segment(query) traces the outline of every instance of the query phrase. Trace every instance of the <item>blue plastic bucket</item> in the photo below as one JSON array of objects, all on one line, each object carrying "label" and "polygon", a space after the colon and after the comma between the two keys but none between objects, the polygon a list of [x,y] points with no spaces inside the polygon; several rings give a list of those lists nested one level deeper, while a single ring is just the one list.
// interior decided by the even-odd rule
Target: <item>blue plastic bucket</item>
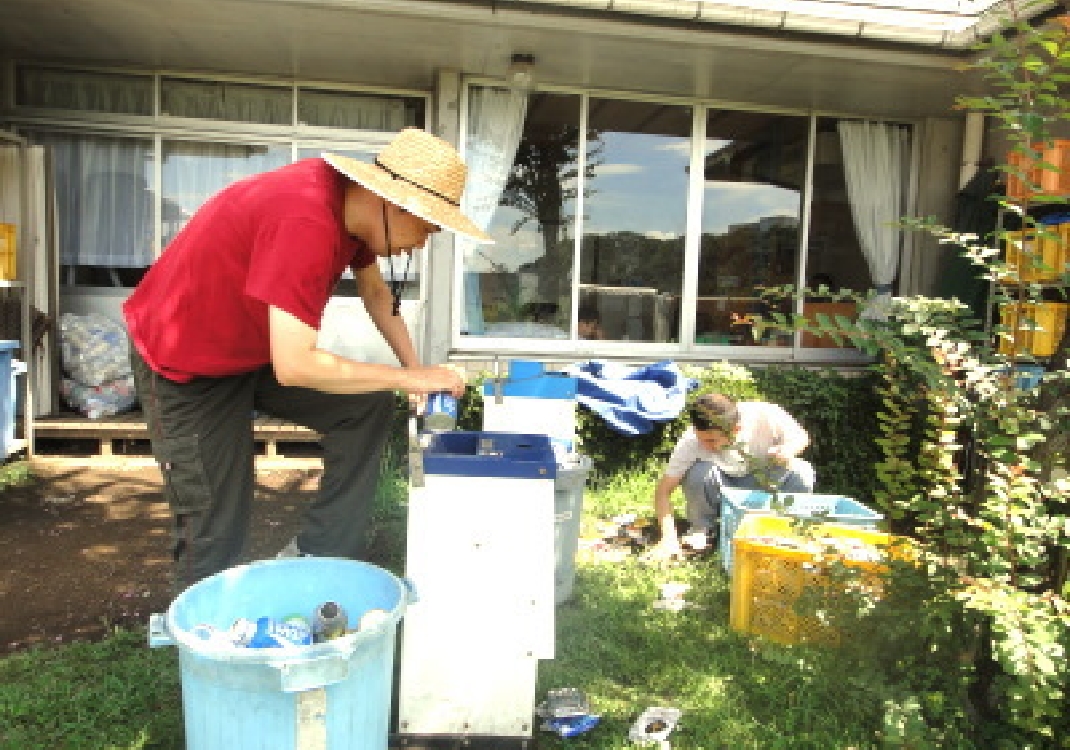
[{"label": "blue plastic bucket", "polygon": [[[172,602],[165,615],[155,615],[150,629],[150,646],[174,645],[178,646],[187,750],[247,750],[267,748],[274,750],[386,750],[388,744],[396,629],[406,606],[412,599],[411,587],[389,572],[368,563],[336,558],[305,557],[263,561],[228,569],[188,587]],[[374,627],[307,647],[255,649],[213,644],[198,637],[192,630],[203,623],[225,631],[237,618],[284,617],[298,612],[311,619],[315,607],[328,599],[340,603],[348,614],[351,627],[370,609],[383,609],[390,615]]]},{"label": "blue plastic bucket", "polygon": [[25,371],[25,365],[13,360],[14,351],[20,347],[19,342],[14,340],[0,340],[0,463],[7,459],[14,442],[14,430],[16,410],[17,380],[17,375]]}]

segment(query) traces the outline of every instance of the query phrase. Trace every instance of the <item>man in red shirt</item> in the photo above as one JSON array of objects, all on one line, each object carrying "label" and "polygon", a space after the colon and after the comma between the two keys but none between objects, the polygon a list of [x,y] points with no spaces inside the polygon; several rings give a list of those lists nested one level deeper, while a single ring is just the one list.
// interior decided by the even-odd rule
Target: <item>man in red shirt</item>
[{"label": "man in red shirt", "polygon": [[[155,262],[123,307],[131,338],[135,379],[174,519],[173,555],[177,590],[237,563],[247,534],[254,484],[253,411],[281,417],[316,430],[323,436],[324,472],[317,500],[306,510],[296,544],[301,554],[358,558],[364,554],[369,513],[378,480],[380,458],[394,410],[394,391],[403,391],[418,405],[432,391],[462,395],[465,383],[453,368],[421,364],[398,308],[398,292],[387,287],[375,259],[413,253],[441,228],[483,243],[491,241],[458,207],[468,171],[451,145],[423,131],[407,128],[381,151],[374,165],[330,153],[241,180],[222,190],[203,205]],[[351,267],[365,308],[401,366],[355,362],[317,347],[317,336],[325,306],[345,269]]]}]

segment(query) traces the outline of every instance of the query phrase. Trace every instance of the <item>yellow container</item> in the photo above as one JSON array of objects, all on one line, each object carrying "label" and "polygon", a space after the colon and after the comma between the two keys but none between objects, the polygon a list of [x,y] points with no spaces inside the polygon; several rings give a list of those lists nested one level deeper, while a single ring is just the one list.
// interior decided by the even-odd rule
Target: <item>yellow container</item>
[{"label": "yellow container", "polygon": [[17,249],[17,230],[16,225],[9,223],[0,223],[0,280],[15,280],[17,271],[16,265]]},{"label": "yellow container", "polygon": [[[1000,336],[999,351],[1004,354],[1017,353],[1027,353],[1036,356],[1048,356],[1053,355],[1065,331],[1066,326],[1067,312],[1070,307],[1067,303],[1045,302],[1038,303],[1026,302],[1019,306],[1011,303],[1001,305],[1000,312],[1001,324],[1007,329],[1006,334],[1014,339]],[[1022,329],[1018,329],[1018,307],[1023,311]]]},{"label": "yellow container", "polygon": [[1013,276],[1027,282],[1053,280],[1060,278],[1067,262],[1067,244],[1070,240],[1070,222],[1045,228],[1039,239],[1035,230],[1012,233],[1008,238],[1006,255],[1008,264],[1016,272]]},{"label": "yellow container", "polygon": [[[1056,139],[1049,144],[1035,143],[1032,147],[1039,153],[1040,161],[1050,166],[1044,168],[1025,155],[1015,151],[1008,153],[1007,164],[1022,171],[1030,182],[1038,186],[1043,193],[1056,196],[1070,194],[1070,140]],[[1006,182],[1006,194],[1010,199],[1024,200],[1036,195],[1023,181],[1013,174],[1008,174]]]},{"label": "yellow container", "polygon": [[[803,643],[833,645],[840,641],[840,634],[833,625],[797,610],[797,602],[808,591],[825,595],[836,595],[828,572],[830,564],[841,563],[860,572],[860,584],[871,595],[880,597],[888,569],[886,562],[889,548],[904,542],[903,538],[880,532],[833,524],[817,524],[805,539],[793,527],[793,519],[772,515],[749,514],[745,516],[733,540],[734,552],[730,605],[730,626],[737,631],[762,636],[783,644]],[[858,551],[864,559],[852,559],[853,555],[833,554],[827,550],[837,540]],[[805,548],[812,537],[819,541],[809,544],[819,550]]]}]

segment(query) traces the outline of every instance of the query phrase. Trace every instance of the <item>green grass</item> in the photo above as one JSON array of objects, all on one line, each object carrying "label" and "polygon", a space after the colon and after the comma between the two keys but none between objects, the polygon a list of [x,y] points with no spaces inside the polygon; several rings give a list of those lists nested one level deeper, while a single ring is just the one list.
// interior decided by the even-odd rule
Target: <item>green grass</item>
[{"label": "green grass", "polygon": [[[827,750],[875,746],[875,728],[881,720],[874,701],[847,700],[842,672],[833,654],[752,641],[729,629],[729,581],[717,558],[668,566],[648,564],[633,556],[623,563],[578,563],[574,599],[557,610],[557,659],[540,664],[539,694],[557,687],[576,687],[586,692],[602,722],[591,732],[565,741],[543,732],[540,747],[620,749],[636,747],[627,738],[629,728],[644,708],[665,705],[683,710],[679,726],[670,737],[674,750],[729,748],[781,748]],[[585,493],[584,527],[625,512],[650,517],[654,482],[652,474],[631,474],[614,477],[603,489]],[[652,605],[659,595],[660,584],[672,581],[690,584],[686,597],[694,606],[679,612],[657,610]]]},{"label": "green grass", "polygon": [[23,485],[29,483],[32,479],[32,475],[28,461],[13,461],[4,464],[0,464],[0,490],[6,487],[11,486]]},{"label": "green grass", "polygon": [[0,748],[7,750],[133,750],[156,748],[178,749],[182,747],[180,691],[176,652],[172,649],[149,650],[144,632],[119,631],[98,644],[78,643],[55,649],[37,649],[0,659]]},{"label": "green grass", "polygon": [[[833,654],[753,642],[728,627],[729,582],[716,559],[671,566],[648,565],[633,557],[622,563],[578,563],[574,600],[558,608],[556,659],[540,663],[538,695],[550,688],[572,686],[585,691],[603,722],[586,734],[567,740],[540,732],[540,748],[633,748],[626,734],[643,708],[668,705],[683,710],[682,720],[671,738],[674,750],[729,748],[843,750],[878,746],[874,738],[881,721],[880,696],[873,690],[860,690]],[[144,631],[116,632],[103,642],[29,651],[0,660],[0,749],[177,750],[182,747],[182,719],[178,667],[174,649],[148,649]],[[596,520],[627,512],[650,515],[653,477],[632,475],[611,480],[603,489],[585,491],[585,528]],[[389,497],[377,506],[376,518],[398,546],[399,554],[386,564],[393,569],[403,553],[399,515],[403,516],[404,494],[393,479],[385,485]],[[663,581],[689,582],[688,600],[698,606],[679,612],[660,611],[652,607]]]}]

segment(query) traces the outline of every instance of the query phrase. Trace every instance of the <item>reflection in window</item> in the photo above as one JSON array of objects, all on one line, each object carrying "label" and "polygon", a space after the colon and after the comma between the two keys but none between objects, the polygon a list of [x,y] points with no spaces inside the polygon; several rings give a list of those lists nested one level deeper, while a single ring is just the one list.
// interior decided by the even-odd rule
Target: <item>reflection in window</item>
[{"label": "reflection in window", "polygon": [[164,246],[171,240],[205,201],[224,187],[246,176],[280,167],[290,162],[290,150],[288,146],[268,145],[243,145],[209,142],[165,141],[163,145],[162,186],[164,205],[162,220]]},{"label": "reflection in window", "polygon": [[[487,230],[497,243],[491,246],[464,244],[465,312],[463,329],[464,334],[526,338],[569,338],[576,187],[579,147],[580,96],[532,92],[529,101],[518,100],[516,94],[503,89],[474,89],[466,151],[471,170],[469,185],[489,184],[501,167],[500,155],[510,150],[502,124],[507,118],[516,125],[519,136],[514,158],[504,163],[504,183]],[[475,198],[466,191],[465,202]]]},{"label": "reflection in window", "polygon": [[763,113],[710,110],[707,119],[701,247],[698,279],[695,338],[697,344],[791,346],[791,336],[767,335],[757,342],[748,327],[737,322],[741,316],[769,311],[759,296],[757,287],[795,284],[799,251],[799,229],[805,173],[808,122],[806,118]]},{"label": "reflection in window", "polygon": [[587,159],[591,175],[586,186],[584,235],[581,250],[581,308],[596,311],[602,339],[659,342],[677,341],[679,325],[679,303],[682,286],[689,155],[692,116],[690,107],[607,99],[591,99]]},{"label": "reflection in window", "polygon": [[50,147],[55,167],[59,251],[63,283],[68,284],[117,287],[133,287],[153,260],[153,193],[151,189],[152,161],[151,141],[146,139],[81,136],[41,132],[30,134],[33,142]]}]

